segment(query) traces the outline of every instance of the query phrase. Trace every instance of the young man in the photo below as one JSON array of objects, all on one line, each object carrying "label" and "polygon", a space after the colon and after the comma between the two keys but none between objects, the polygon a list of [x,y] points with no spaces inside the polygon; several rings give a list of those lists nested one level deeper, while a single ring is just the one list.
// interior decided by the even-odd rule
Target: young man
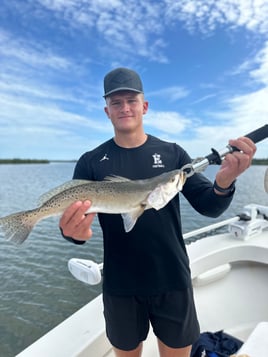
[{"label": "young man", "polygon": [[[103,233],[104,247],[103,296],[107,336],[113,346],[117,357],[141,357],[142,342],[146,339],[150,322],[157,337],[161,357],[189,357],[192,345],[199,337],[199,328],[193,299],[189,263],[182,235],[178,195],[159,211],[152,209],[146,210],[129,233],[125,233],[121,215],[98,214]],[[190,157],[179,145],[166,142],[145,133],[143,126],[143,115],[148,111],[148,103],[144,98],[142,83],[138,73],[126,68],[118,68],[105,75],[104,86],[106,105],[104,109],[114,128],[114,137],[93,150],[84,154],[79,160],[74,171],[74,179],[102,180],[109,175],[119,175],[133,180],[149,178],[179,168],[191,161]],[[214,185],[201,174],[196,174],[186,180],[182,193],[196,210],[202,214],[212,217],[217,217],[228,207],[233,197],[235,180],[250,164],[256,148],[253,142],[246,137],[235,140],[230,140],[230,144],[241,150],[227,155],[218,171]],[[66,238],[78,244],[83,243],[92,236],[91,225],[95,214],[85,215],[91,201],[73,203],[64,213],[60,221],[60,228]]]}]

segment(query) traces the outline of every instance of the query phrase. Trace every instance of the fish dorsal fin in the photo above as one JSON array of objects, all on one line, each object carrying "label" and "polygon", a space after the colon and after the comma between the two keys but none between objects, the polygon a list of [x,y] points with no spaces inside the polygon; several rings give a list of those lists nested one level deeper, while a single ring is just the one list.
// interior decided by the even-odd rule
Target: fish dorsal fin
[{"label": "fish dorsal fin", "polygon": [[56,195],[66,190],[67,189],[80,185],[85,184],[90,182],[87,180],[79,180],[75,179],[66,182],[63,184],[54,188],[47,192],[41,195],[38,200],[38,204],[41,205],[42,205],[51,198]]},{"label": "fish dorsal fin", "polygon": [[138,209],[135,210],[130,212],[121,214],[123,221],[125,232],[127,232],[131,231],[134,226],[135,225],[137,220],[143,213],[145,209],[145,206],[141,205],[143,206],[139,206]]},{"label": "fish dorsal fin", "polygon": [[109,175],[104,178],[105,181],[118,182],[123,182],[132,181],[129,179],[121,176],[113,175]]}]

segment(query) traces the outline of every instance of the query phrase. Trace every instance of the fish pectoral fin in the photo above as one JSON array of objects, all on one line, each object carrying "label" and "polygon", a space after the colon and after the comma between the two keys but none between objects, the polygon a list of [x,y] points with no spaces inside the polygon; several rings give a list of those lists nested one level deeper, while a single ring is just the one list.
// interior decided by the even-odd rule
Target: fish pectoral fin
[{"label": "fish pectoral fin", "polygon": [[161,187],[162,186],[158,186],[148,195],[147,200],[147,204],[153,208],[157,210],[158,210],[164,207],[167,203],[168,202]]},{"label": "fish pectoral fin", "polygon": [[127,232],[131,231],[134,226],[135,225],[137,220],[143,213],[145,209],[145,206],[142,205],[137,209],[133,211],[121,214],[123,221],[125,232]]}]

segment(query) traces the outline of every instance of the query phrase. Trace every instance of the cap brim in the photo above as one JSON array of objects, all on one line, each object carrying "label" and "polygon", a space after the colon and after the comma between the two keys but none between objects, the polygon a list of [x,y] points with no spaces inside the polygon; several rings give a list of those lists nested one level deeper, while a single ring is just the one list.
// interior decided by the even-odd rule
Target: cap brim
[{"label": "cap brim", "polygon": [[142,93],[144,92],[136,89],[125,87],[120,87],[122,88],[117,88],[110,91],[106,93],[105,93],[103,97],[105,98],[110,95],[116,92],[123,91],[130,91],[138,93]]}]

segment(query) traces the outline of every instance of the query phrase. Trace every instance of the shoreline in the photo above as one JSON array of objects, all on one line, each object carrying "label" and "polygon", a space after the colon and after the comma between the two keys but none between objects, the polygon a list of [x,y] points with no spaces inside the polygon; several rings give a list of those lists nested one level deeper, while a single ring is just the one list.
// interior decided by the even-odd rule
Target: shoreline
[{"label": "shoreline", "polygon": [[75,162],[78,160],[56,160],[38,159],[20,159],[14,158],[16,159],[0,159],[0,164],[48,164],[57,162],[60,163]]},{"label": "shoreline", "polygon": [[[13,159],[0,159],[0,164],[43,164],[56,163],[60,163],[77,162],[77,160],[58,160],[38,159],[21,159],[15,158]],[[252,165],[268,165],[268,159],[253,159],[252,161]]]}]

